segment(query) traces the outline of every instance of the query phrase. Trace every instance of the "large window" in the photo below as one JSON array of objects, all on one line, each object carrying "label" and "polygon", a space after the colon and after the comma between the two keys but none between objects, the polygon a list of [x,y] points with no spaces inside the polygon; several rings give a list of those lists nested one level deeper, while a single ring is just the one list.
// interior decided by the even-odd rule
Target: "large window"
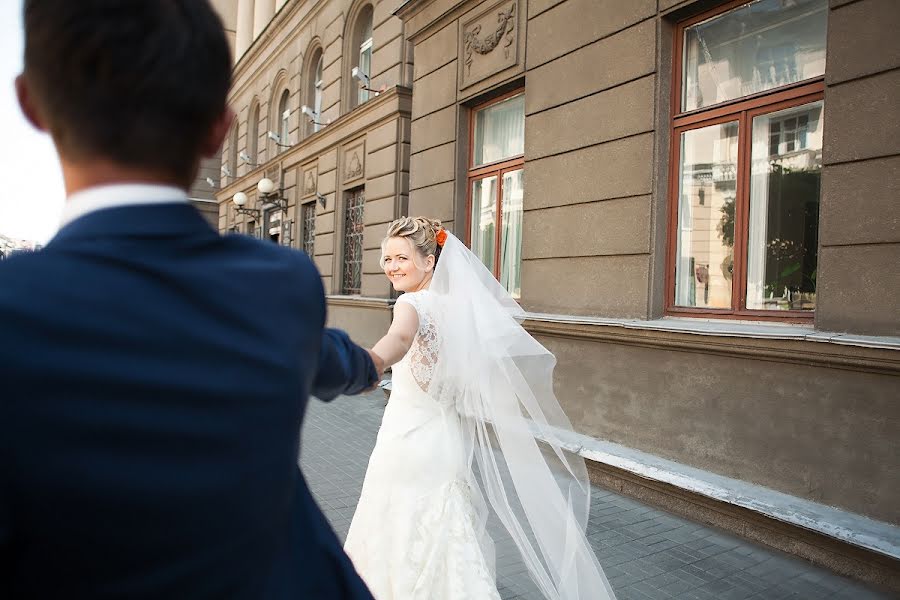
[{"label": "large window", "polygon": [[827,0],[759,0],[749,3],[732,3],[679,25],[677,31],[675,115],[673,119],[672,196],[670,207],[669,313],[742,318],[811,318],[816,299],[817,239],[822,157],[822,130]]},{"label": "large window", "polygon": [[228,150],[227,159],[225,164],[227,172],[223,173],[228,177],[228,182],[232,183],[237,179],[238,157],[238,141],[239,139],[238,124],[236,120],[230,129],[228,140]]},{"label": "large window", "polygon": [[475,108],[472,112],[470,128],[471,147],[468,176],[468,237],[471,249],[496,276],[514,298],[521,297],[521,241],[524,182],[523,174],[524,158],[524,93],[518,92]]},{"label": "large window", "polygon": [[353,38],[353,62],[352,67],[358,68],[358,74],[356,78],[351,77],[351,108],[366,102],[369,98],[371,85],[370,78],[372,74],[373,32],[373,10],[372,5],[366,5],[360,12],[355,25]]},{"label": "large window", "polygon": [[361,288],[363,249],[363,236],[364,228],[363,221],[365,197],[363,186],[346,192],[344,223],[342,286],[342,294],[359,294]]}]

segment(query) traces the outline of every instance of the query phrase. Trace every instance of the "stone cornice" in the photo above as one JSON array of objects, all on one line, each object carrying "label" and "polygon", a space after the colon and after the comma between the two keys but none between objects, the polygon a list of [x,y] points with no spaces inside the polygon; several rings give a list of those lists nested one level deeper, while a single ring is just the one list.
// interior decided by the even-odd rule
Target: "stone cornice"
[{"label": "stone cornice", "polygon": [[460,17],[467,12],[478,5],[480,0],[409,0],[398,8],[394,13],[404,22],[407,40],[414,42],[428,33],[436,31],[451,21]]},{"label": "stone cornice", "polygon": [[625,324],[554,320],[529,315],[523,325],[531,334],[567,339],[595,341],[632,346],[778,362],[900,376],[900,351],[891,348],[859,345],[840,341],[840,336],[804,337],[786,337],[717,334],[713,331],[696,331],[653,328],[648,321],[645,326],[629,326]]},{"label": "stone cornice", "polygon": [[293,146],[260,165],[216,193],[216,198],[220,203],[229,200],[238,191],[246,191],[254,188],[260,176],[273,165],[280,164],[284,170],[297,167],[322,154],[333,147],[338,146],[393,118],[401,117],[410,118],[412,105],[412,92],[409,88],[394,86],[334,121],[318,132],[308,136]]}]

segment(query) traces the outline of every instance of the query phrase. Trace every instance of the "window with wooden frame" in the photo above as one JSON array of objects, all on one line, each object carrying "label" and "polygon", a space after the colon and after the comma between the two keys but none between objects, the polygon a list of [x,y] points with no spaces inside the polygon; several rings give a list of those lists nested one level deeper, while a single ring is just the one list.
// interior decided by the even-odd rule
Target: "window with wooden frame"
[{"label": "window with wooden frame", "polygon": [[757,0],[753,2],[733,2],[679,24],[676,29],[670,185],[667,313],[680,315],[725,318],[810,320],[816,304],[817,241],[822,159],[823,102],[828,0]]},{"label": "window with wooden frame", "polygon": [[468,240],[470,247],[514,298],[519,298],[521,291],[521,246],[524,184],[524,133],[525,127],[524,92],[519,90],[473,108],[471,112],[469,134],[470,146],[467,177],[467,220]]}]

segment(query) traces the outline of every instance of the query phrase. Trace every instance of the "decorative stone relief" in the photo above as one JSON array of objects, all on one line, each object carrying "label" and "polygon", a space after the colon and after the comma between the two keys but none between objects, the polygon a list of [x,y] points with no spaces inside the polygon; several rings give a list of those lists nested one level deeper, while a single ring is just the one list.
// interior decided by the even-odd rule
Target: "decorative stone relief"
[{"label": "decorative stone relief", "polygon": [[460,88],[464,88],[502,70],[515,65],[518,61],[518,45],[519,13],[518,0],[503,0],[463,24],[461,31],[460,60],[463,64],[460,77]]},{"label": "decorative stone relief", "polygon": [[313,196],[317,191],[317,178],[316,165],[312,164],[303,168],[302,175],[302,192],[303,196]]},{"label": "decorative stone relief", "polygon": [[283,175],[281,166],[280,164],[276,164],[267,168],[265,172],[265,177],[269,179],[275,183],[276,189],[283,187],[282,175]]},{"label": "decorative stone relief", "polygon": [[343,178],[345,182],[351,181],[363,177],[365,171],[364,162],[365,151],[364,146],[362,144],[346,149],[344,155],[344,161]]}]

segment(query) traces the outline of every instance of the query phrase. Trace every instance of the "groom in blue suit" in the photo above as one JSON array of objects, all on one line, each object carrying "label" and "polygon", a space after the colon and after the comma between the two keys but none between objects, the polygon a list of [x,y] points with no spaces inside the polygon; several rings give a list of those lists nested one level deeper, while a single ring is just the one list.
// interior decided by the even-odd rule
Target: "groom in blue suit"
[{"label": "groom in blue suit", "polygon": [[34,125],[51,133],[60,158],[68,197],[61,230],[44,250],[0,261],[0,598],[135,599],[371,599],[310,493],[296,462],[305,405],[311,394],[324,400],[369,389],[381,375],[369,352],[353,344],[343,332],[324,328],[326,307],[320,276],[303,253],[241,236],[219,236],[188,203],[186,192],[203,156],[214,156],[234,119],[226,104],[232,62],[222,25],[207,0],[25,0],[25,70],[16,83],[21,106]]}]

